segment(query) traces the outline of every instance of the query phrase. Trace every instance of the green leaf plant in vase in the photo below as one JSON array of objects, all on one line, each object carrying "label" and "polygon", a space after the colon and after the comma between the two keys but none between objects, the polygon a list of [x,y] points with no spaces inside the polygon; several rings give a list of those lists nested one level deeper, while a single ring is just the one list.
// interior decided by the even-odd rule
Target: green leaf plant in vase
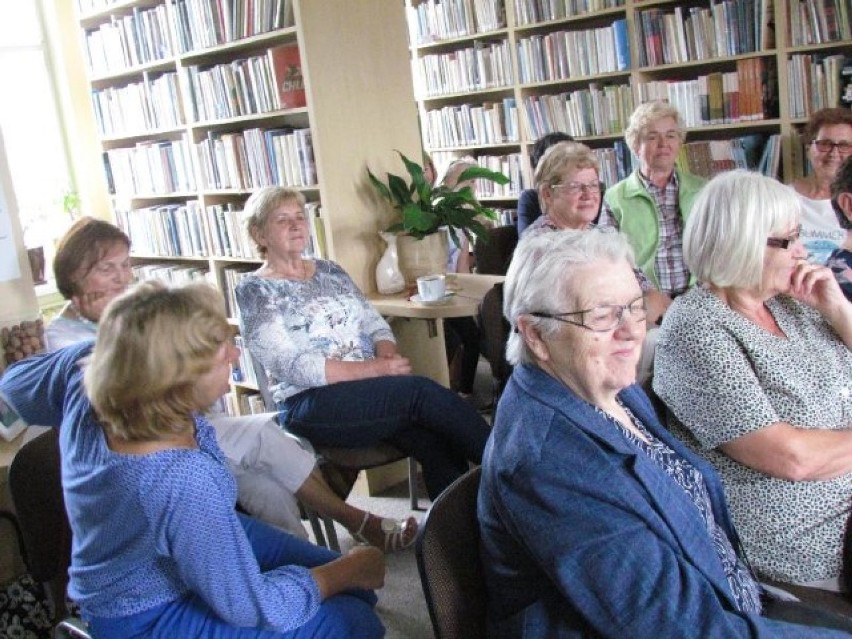
[{"label": "green leaf plant in vase", "polygon": [[387,228],[386,232],[398,234],[398,248],[400,264],[407,286],[415,286],[417,277],[446,272],[450,239],[460,248],[462,234],[471,242],[488,240],[486,223],[497,219],[496,212],[478,202],[471,185],[473,180],[488,180],[504,186],[510,179],[499,172],[477,166],[467,167],[455,181],[461,188],[454,188],[442,183],[433,186],[425,177],[423,167],[398,151],[408,173],[408,179],[389,173],[386,182],[382,182],[368,168],[368,176],[375,189],[400,215],[400,220]]}]

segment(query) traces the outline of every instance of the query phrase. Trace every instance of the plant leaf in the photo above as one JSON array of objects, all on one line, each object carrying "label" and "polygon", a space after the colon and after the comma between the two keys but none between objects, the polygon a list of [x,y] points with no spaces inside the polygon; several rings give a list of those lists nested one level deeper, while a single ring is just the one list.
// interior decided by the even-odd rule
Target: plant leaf
[{"label": "plant leaf", "polygon": [[379,194],[393,204],[393,201],[390,192],[385,184],[383,183],[368,169],[368,174],[370,181]]},{"label": "plant leaf", "polygon": [[457,180],[459,183],[473,179],[482,179],[494,182],[501,185],[505,185],[509,182],[509,178],[503,174],[483,167],[475,166],[471,166],[464,170],[459,176]]}]

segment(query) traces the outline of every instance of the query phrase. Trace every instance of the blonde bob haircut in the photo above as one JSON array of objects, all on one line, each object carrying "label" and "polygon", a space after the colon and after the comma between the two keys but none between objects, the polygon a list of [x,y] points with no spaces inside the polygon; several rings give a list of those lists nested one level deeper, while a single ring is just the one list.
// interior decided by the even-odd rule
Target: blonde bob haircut
[{"label": "blonde bob haircut", "polygon": [[192,426],[192,412],[208,408],[197,403],[195,388],[198,378],[210,370],[221,346],[233,335],[225,317],[223,297],[208,283],[196,283],[181,287],[170,288],[159,282],[147,281],[137,285],[112,301],[107,307],[98,327],[97,339],[84,379],[86,391],[101,423],[108,435],[124,441],[151,441],[170,435],[183,433]]},{"label": "blonde bob haircut", "polygon": [[585,230],[534,230],[524,234],[515,251],[504,284],[504,316],[512,328],[506,348],[507,361],[513,365],[537,363],[534,355],[521,334],[516,330],[520,316],[525,316],[530,324],[544,337],[552,335],[561,327],[558,320],[531,316],[532,312],[558,313],[569,312],[578,302],[572,286],[577,280],[572,274],[577,267],[600,261],[618,262],[624,260],[634,266],[633,250],[624,236],[610,228]]},{"label": "blonde bob haircut", "polygon": [[598,174],[600,170],[598,158],[591,149],[582,143],[570,141],[563,141],[555,144],[547,149],[537,165],[534,176],[534,182],[539,195],[539,200],[545,213],[547,212],[543,192],[543,188],[556,186],[562,182],[564,174],[570,170],[594,169]]},{"label": "blonde bob haircut", "polygon": [[757,289],[761,283],[767,238],[774,234],[786,232],[799,222],[800,206],[793,190],[773,179],[754,172],[734,170],[719,174],[704,186],[694,202],[691,213],[684,230],[683,252],[686,265],[699,281],[724,288]]},{"label": "blonde bob haircut", "polygon": [[276,186],[262,188],[254,192],[245,203],[244,212],[248,217],[246,223],[248,232],[255,244],[257,250],[262,258],[266,258],[267,250],[265,246],[261,245],[259,239],[271,214],[283,205],[296,202],[304,213],[306,201],[303,194],[293,189]]},{"label": "blonde bob haircut", "polygon": [[625,133],[625,140],[629,148],[635,153],[637,152],[642,138],[652,124],[661,119],[669,117],[674,118],[681,142],[685,141],[685,124],[677,108],[667,102],[659,101],[645,102],[638,106],[631,115]]}]

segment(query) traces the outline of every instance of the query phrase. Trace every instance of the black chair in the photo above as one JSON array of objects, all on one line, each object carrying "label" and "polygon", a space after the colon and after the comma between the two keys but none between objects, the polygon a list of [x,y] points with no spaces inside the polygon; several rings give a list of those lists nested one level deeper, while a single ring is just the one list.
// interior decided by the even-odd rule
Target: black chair
[{"label": "black chair", "polygon": [[67,518],[62,490],[58,431],[52,429],[27,443],[18,451],[9,468],[8,484],[22,534],[24,559],[27,569],[34,579],[43,586],[52,614],[52,622],[57,625],[55,637],[74,637],[89,638],[84,625],[79,619],[67,618],[66,593],[71,552],[71,531]]},{"label": "black chair", "polygon": [[497,283],[486,293],[481,302],[479,320],[482,337],[482,353],[489,363],[492,374],[492,381],[493,401],[495,406],[512,372],[513,368],[506,359],[505,351],[511,329],[503,314],[503,283]]},{"label": "black chair", "polygon": [[474,252],[477,274],[505,275],[507,271],[518,241],[517,228],[513,225],[499,226],[487,229],[488,233],[488,242],[476,241],[474,247]]},{"label": "black chair", "polygon": [[[346,499],[360,471],[377,467],[408,458],[408,476],[411,510],[419,510],[417,487],[417,463],[415,459],[391,444],[379,443],[373,446],[357,448],[345,448],[326,446],[315,446],[307,441],[317,456],[317,462],[326,481],[335,493],[342,499]],[[303,510],[308,519],[317,542],[339,551],[339,545],[332,520],[301,504]],[[276,407],[269,390],[268,377],[264,368],[251,356],[252,363],[260,394],[268,411],[275,411]],[[326,531],[324,536],[320,525],[320,519]]]},{"label": "black chair", "polygon": [[482,468],[476,467],[450,485],[433,503],[419,529],[415,549],[419,574],[436,639],[484,639],[486,635],[486,614],[487,598],[479,551],[480,532],[476,509]]}]

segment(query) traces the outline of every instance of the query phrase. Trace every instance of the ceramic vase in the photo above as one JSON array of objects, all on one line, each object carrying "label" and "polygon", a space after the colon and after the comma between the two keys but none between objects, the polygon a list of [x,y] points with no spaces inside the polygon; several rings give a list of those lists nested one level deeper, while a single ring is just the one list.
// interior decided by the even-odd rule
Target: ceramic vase
[{"label": "ceramic vase", "polygon": [[399,262],[397,244],[397,235],[392,233],[380,232],[380,235],[387,245],[385,252],[380,259],[376,268],[376,280],[378,292],[385,295],[397,293],[403,290],[406,284],[405,279],[400,269]]}]

